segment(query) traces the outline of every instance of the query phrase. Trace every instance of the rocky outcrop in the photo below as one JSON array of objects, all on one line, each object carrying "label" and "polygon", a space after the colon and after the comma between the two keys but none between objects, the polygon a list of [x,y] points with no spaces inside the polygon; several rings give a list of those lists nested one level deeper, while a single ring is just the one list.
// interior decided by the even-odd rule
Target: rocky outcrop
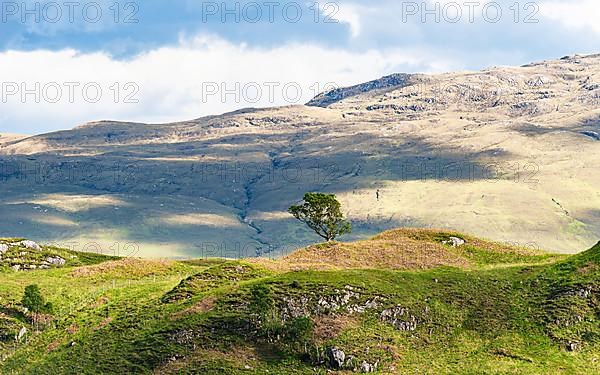
[{"label": "rocky outcrop", "polygon": [[345,88],[337,88],[318,95],[306,104],[307,106],[326,107],[347,98],[371,91],[392,88],[399,88],[408,86],[412,84],[412,79],[415,75],[399,73],[383,77],[379,79],[371,81],[361,84]]},{"label": "rocky outcrop", "polygon": [[[16,272],[23,271],[28,271],[42,269],[48,269],[54,267],[61,267],[66,265],[67,261],[64,257],[46,249],[33,241],[27,240],[16,241],[12,240],[3,240],[0,244],[0,266],[4,266],[9,268]],[[77,256],[71,255],[71,259]]]},{"label": "rocky outcrop", "polygon": [[329,363],[330,366],[335,369],[341,369],[344,367],[346,356],[344,352],[338,348],[336,347],[332,347],[334,348],[328,348],[326,352],[326,353]]},{"label": "rocky outcrop", "polygon": [[19,244],[23,247],[29,249],[40,251],[43,249],[36,243],[37,242],[26,240],[19,242]]},{"label": "rocky outcrop", "polygon": [[49,264],[57,266],[63,266],[66,264],[66,260],[60,257],[60,256],[57,256],[53,257],[47,257],[46,260]]},{"label": "rocky outcrop", "polygon": [[584,135],[593,139],[597,141],[600,141],[600,134],[594,131],[581,131],[580,134]]},{"label": "rocky outcrop", "polygon": [[342,312],[346,312],[350,314],[363,313],[370,309],[374,309],[380,306],[383,298],[379,296],[375,296],[367,299],[363,299],[361,293],[353,287],[348,285],[341,289],[334,289],[330,294],[324,295],[317,295],[309,294],[291,297],[284,297],[281,309],[281,316],[284,321],[295,318],[305,316],[312,316]]},{"label": "rocky outcrop", "polygon": [[390,324],[400,331],[412,331],[416,330],[417,326],[417,318],[409,313],[408,309],[401,306],[397,306],[384,310],[380,315],[380,319],[384,322]]}]

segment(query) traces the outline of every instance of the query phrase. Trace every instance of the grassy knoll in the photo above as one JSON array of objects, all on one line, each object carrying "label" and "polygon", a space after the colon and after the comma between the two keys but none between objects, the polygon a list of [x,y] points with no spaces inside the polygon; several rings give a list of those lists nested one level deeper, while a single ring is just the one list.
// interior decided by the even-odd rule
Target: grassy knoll
[{"label": "grassy knoll", "polygon": [[[15,272],[8,268],[1,273],[0,296],[0,373],[47,374],[141,373],[148,374],[323,374],[333,371],[344,373],[373,371],[384,374],[419,373],[477,374],[481,373],[578,374],[600,373],[600,244],[580,254],[568,257],[501,245],[458,233],[427,230],[397,230],[382,233],[369,241],[311,246],[278,261],[256,260],[199,260],[180,262],[107,258],[84,265],[66,265],[55,269]],[[26,285],[37,283],[55,310],[37,330],[19,302]],[[28,331],[19,341],[13,338],[23,326]],[[451,237],[467,241],[459,246],[451,246]]]}]

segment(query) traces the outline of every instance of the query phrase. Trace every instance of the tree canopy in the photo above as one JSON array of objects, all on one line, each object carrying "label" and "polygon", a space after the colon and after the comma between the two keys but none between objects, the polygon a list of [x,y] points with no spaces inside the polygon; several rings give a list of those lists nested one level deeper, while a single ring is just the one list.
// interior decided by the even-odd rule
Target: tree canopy
[{"label": "tree canopy", "polygon": [[333,241],[337,236],[352,232],[350,223],[346,221],[341,210],[341,204],[333,194],[315,193],[306,193],[303,198],[303,203],[299,205],[294,205],[290,207],[288,211],[297,219],[305,223],[319,235],[327,241]]}]

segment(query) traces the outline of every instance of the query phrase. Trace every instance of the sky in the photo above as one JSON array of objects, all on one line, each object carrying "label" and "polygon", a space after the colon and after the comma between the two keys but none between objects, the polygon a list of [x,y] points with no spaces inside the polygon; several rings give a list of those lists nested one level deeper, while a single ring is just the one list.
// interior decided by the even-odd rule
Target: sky
[{"label": "sky", "polygon": [[417,0],[274,1],[125,0],[59,1],[2,0],[0,13],[0,133],[36,134],[71,128],[90,121],[109,120],[154,123],[180,121],[251,107],[303,104],[324,90],[364,82],[397,72],[428,73],[462,70],[479,70],[490,66],[517,65],[575,54],[600,53],[600,0],[481,1]]}]

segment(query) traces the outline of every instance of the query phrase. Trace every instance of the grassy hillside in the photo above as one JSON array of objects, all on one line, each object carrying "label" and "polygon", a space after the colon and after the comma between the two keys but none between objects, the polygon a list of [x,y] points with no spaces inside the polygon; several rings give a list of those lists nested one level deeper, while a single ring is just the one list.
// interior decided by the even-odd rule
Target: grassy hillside
[{"label": "grassy hillside", "polygon": [[[215,259],[180,262],[109,259],[49,269],[16,272],[9,268],[0,272],[1,342],[0,374],[47,374],[139,373],[148,374],[311,374],[369,372],[383,373],[477,374],[482,373],[581,374],[600,373],[600,244],[575,256],[554,255],[494,243],[458,233],[429,230],[393,230],[361,242],[320,245],[302,249],[278,261],[256,260],[230,261]],[[36,329],[19,302],[26,284],[36,283],[56,309]],[[14,337],[25,326],[28,332],[17,342]],[[453,243],[452,238],[463,240],[465,244]]]}]

